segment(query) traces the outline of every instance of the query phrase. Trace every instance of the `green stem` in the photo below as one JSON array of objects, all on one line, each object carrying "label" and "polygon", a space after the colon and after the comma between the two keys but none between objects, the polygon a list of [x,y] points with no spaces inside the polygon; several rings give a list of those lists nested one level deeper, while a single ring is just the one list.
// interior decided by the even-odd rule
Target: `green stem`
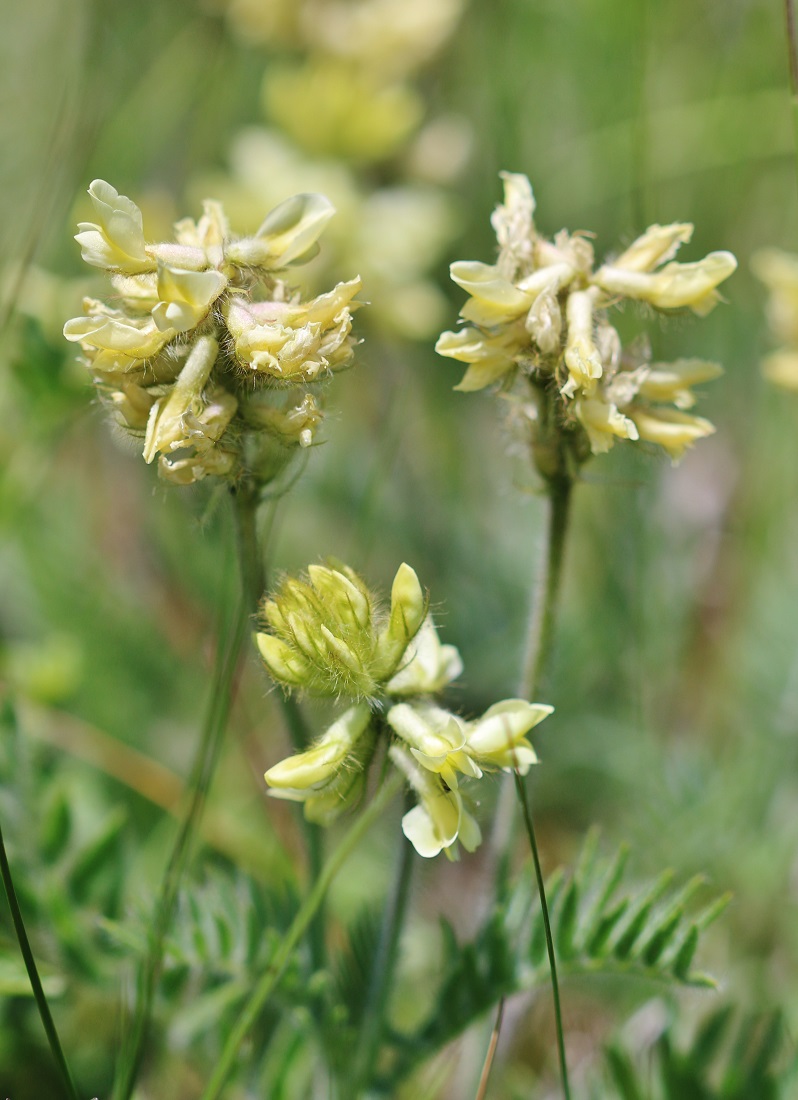
[{"label": "green stem", "polygon": [[28,937],[14,887],[1,828],[0,829],[0,872],[7,897],[17,938],[35,1000],[52,1055],[62,1079],[65,1094],[72,1100],[78,1100],[78,1095],[75,1088],[40,978]]},{"label": "green stem", "polygon": [[332,881],[362,837],[366,834],[401,787],[404,778],[395,773],[381,788],[374,798],[352,825],[328,860],[282,941],[273,959],[255,987],[226,1043],[220,1058],[200,1100],[217,1100],[233,1069],[239,1049],[280,980],[296,948],[318,909]]},{"label": "green stem", "polygon": [[191,796],[188,808],[177,835],[164,874],[149,933],[147,954],[139,969],[133,1019],[113,1093],[114,1100],[129,1100],[135,1083],[149,1030],[153,1004],[162,969],[166,936],[172,920],[180,885],[192,851],[192,842],[198,827],[217,762],[232,703],[234,680],[243,643],[248,631],[250,614],[260,593],[261,573],[256,528],[257,492],[246,485],[235,496],[236,527],[241,585],[239,601],[226,643],[220,643],[217,649],[212,677],[210,700],[190,781]]},{"label": "green stem", "polygon": [[[535,595],[530,612],[526,644],[518,693],[521,698],[535,700],[552,654],[573,484],[562,459],[558,471],[546,479],[547,503],[545,546],[539,569]],[[519,774],[514,772],[514,791],[508,775],[501,789],[491,843],[497,866],[497,896],[503,892],[509,873],[513,792],[521,806],[533,859],[537,886],[546,935],[563,1091],[567,1100],[570,1096],[554,945],[551,937],[548,906],[533,820],[524,784]]]},{"label": "green stem", "polygon": [[[522,698],[533,700],[538,691],[552,654],[573,484],[572,477],[563,472],[547,480],[548,512],[546,530],[546,546],[539,578],[537,594],[531,614],[519,694]],[[570,1094],[556,961],[543,875],[532,814],[524,782],[517,770],[514,774],[516,796],[521,808],[532,855],[545,932],[551,980],[559,1061],[564,1097],[569,1100]]]},{"label": "green stem", "polygon": [[[281,693],[281,705],[293,746],[297,752],[305,752],[311,741],[311,736],[299,706],[294,699]],[[322,827],[306,820],[303,814],[302,821],[308,860],[308,875],[311,886],[317,881],[322,870],[324,851]],[[309,928],[308,937],[311,951],[312,965],[316,971],[324,968],[326,956],[325,927],[324,907],[322,902]]]},{"label": "green stem", "polygon": [[362,1022],[354,1059],[352,1094],[355,1098],[368,1088],[378,1053],[387,1003],[397,956],[400,937],[408,904],[413,865],[413,847],[400,833],[398,862],[390,895],[386,900],[372,972],[361,1015]]},{"label": "green stem", "polygon": [[547,480],[546,542],[528,625],[522,670],[518,692],[521,698],[532,700],[539,690],[552,651],[570,509],[573,481],[566,473]]},{"label": "green stem", "polygon": [[570,1100],[570,1092],[557,970],[555,952],[543,877],[535,831],[525,785],[518,771],[514,773],[517,797],[521,807],[533,860],[541,905],[550,970],[559,1061],[563,1092],[565,1100]]}]

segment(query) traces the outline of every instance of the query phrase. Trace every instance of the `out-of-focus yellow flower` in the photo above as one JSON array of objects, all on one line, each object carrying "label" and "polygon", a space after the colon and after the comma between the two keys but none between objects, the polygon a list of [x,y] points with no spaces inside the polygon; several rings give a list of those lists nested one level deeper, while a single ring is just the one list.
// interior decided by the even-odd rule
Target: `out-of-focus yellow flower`
[{"label": "out-of-focus yellow flower", "polygon": [[608,451],[616,439],[655,441],[675,459],[694,441],[709,433],[708,422],[681,412],[695,403],[691,387],[719,376],[721,369],[716,364],[694,359],[652,364],[643,348],[623,350],[618,333],[608,320],[608,310],[624,298],[644,301],[663,311],[688,307],[702,316],[719,301],[717,287],[736,269],[736,260],[729,252],[714,252],[694,263],[681,264],[671,259],[692,234],[691,224],[652,226],[613,261],[595,269],[593,247],[583,234],[559,233],[550,241],[539,234],[534,224],[535,200],[526,176],[504,173],[504,200],[491,217],[500,250],[495,265],[463,260],[451,265],[451,278],[470,295],[460,312],[466,327],[442,334],[435,347],[439,354],[470,364],[457,389],[474,391],[500,381],[505,390],[520,377],[530,386],[533,402],[531,450],[542,477],[571,476],[588,454]]},{"label": "out-of-focus yellow flower", "polygon": [[770,293],[767,305],[768,322],[775,339],[784,345],[765,357],[762,364],[763,373],[770,381],[787,389],[798,390],[798,255],[775,249],[765,249],[755,253],[750,264],[755,274],[765,285]]},{"label": "out-of-focus yellow flower", "polygon": [[306,301],[278,275],[286,266],[305,262],[318,251],[318,240],[334,209],[322,195],[301,193],[278,204],[251,237],[234,237],[221,203],[205,200],[201,219],[177,221],[174,242],[144,243],[142,215],[134,203],[100,180],[89,189],[99,223],[82,223],[79,238],[86,260],[109,270],[116,303],[114,308],[94,299],[84,299],[84,316],[69,320],[64,327],[65,339],[79,343],[99,391],[119,415],[121,425],[144,437],[143,452],[147,463],[159,456],[159,475],[177,484],[190,484],[210,475],[232,480],[246,475],[263,485],[277,477],[298,449],[309,447],[322,416],[315,395],[304,392],[288,407],[258,384],[260,379],[292,386],[314,382],[349,364],[352,358],[351,314],[361,282],[357,278]]},{"label": "out-of-focus yellow flower", "polygon": [[236,33],[245,41],[273,48],[275,44],[288,45],[372,70],[383,78],[392,80],[408,76],[437,53],[452,34],[463,10],[464,0],[310,0],[221,0]]},{"label": "out-of-focus yellow flower", "polygon": [[404,83],[385,84],[375,79],[371,73],[334,59],[317,59],[303,63],[269,70],[264,79],[264,102],[268,116],[304,150],[315,156],[337,156],[364,162],[383,160],[397,151],[419,124],[423,115],[423,104],[418,94]]},{"label": "out-of-focus yellow flower", "polygon": [[305,0],[302,4],[302,29],[307,41],[320,51],[368,68],[384,80],[405,77],[436,54],[453,32],[463,8],[463,0],[340,0]]}]

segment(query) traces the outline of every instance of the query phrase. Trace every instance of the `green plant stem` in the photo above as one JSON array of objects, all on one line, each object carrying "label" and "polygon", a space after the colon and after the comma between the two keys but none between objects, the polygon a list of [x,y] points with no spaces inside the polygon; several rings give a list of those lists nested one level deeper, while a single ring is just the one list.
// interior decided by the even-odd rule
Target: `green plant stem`
[{"label": "green plant stem", "polygon": [[[281,705],[293,746],[297,752],[305,751],[312,740],[300,707],[294,699],[281,693]],[[321,827],[305,819],[303,814],[302,821],[308,860],[308,874],[311,887],[318,879],[322,871],[324,853],[323,832]],[[314,969],[321,969],[325,966],[326,952],[324,906],[322,901],[308,931],[308,935]]]},{"label": "green plant stem", "polygon": [[553,644],[573,485],[571,477],[565,474],[551,478],[547,483],[547,509],[545,546],[529,618],[522,670],[518,691],[519,697],[532,700],[539,690],[551,653]]},{"label": "green plant stem", "polygon": [[400,937],[408,904],[413,865],[413,847],[400,833],[398,859],[390,895],[386,900],[372,972],[361,1016],[362,1021],[354,1061],[352,1095],[356,1097],[368,1089],[379,1049],[387,1003],[397,956]]},{"label": "green plant stem", "polygon": [[522,811],[533,860],[541,905],[550,971],[559,1062],[563,1092],[565,1100],[570,1100],[570,1092],[557,970],[556,959],[544,882],[535,831],[525,785],[517,769],[514,774],[517,795]]},{"label": "green plant stem", "polygon": [[190,781],[190,801],[173,846],[163,877],[149,933],[147,954],[139,969],[134,1012],[128,1040],[122,1055],[113,1093],[114,1100],[130,1100],[149,1031],[153,1004],[162,968],[166,937],[173,915],[180,885],[192,851],[192,841],[196,833],[217,762],[232,703],[235,676],[243,643],[248,631],[250,614],[259,595],[262,573],[258,551],[256,525],[257,493],[254,487],[244,485],[235,495],[236,528],[240,574],[240,597],[226,640],[218,644],[212,676],[210,700]]},{"label": "green plant stem", "polygon": [[[546,529],[546,544],[538,583],[537,596],[532,609],[519,693],[522,698],[532,700],[536,695],[550,659],[553,645],[573,486],[573,480],[567,473],[562,472],[547,480],[548,511]],[[566,1100],[570,1100],[570,1093],[555,952],[551,931],[547,899],[533,819],[524,781],[516,769],[514,775],[516,795],[521,808],[532,855],[545,932],[551,980],[559,1061],[563,1091]]]},{"label": "green plant stem", "polygon": [[[547,501],[545,540],[534,597],[531,608],[518,694],[522,698],[534,701],[551,657],[553,645],[573,486],[573,482],[562,461],[559,471],[546,479]],[[513,785],[507,775],[501,789],[491,843],[497,866],[497,896],[503,892],[509,872],[513,792],[521,807],[531,850],[546,936],[563,1092],[567,1100],[570,1096],[554,945],[551,937],[548,907],[533,819],[523,780],[516,770]]]},{"label": "green plant stem", "polygon": [[200,1100],[217,1100],[233,1069],[239,1049],[280,980],[297,946],[322,902],[331,883],[355,847],[380,816],[387,805],[402,786],[403,778],[397,773],[388,779],[352,825],[324,866],[322,871],[296,915],[273,959],[255,987],[226,1043],[220,1058]]},{"label": "green plant stem", "polygon": [[26,931],[14,886],[1,828],[0,829],[0,872],[7,897],[16,935],[39,1013],[52,1055],[61,1076],[66,1096],[71,1100],[78,1100],[78,1095],[73,1082],[39,975],[35,960]]}]

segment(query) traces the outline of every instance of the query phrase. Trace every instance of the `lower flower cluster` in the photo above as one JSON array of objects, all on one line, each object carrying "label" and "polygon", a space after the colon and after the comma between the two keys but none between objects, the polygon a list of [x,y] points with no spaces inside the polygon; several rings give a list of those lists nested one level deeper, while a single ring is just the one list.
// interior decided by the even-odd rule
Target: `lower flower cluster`
[{"label": "lower flower cluster", "polygon": [[475,781],[494,770],[526,772],[538,759],[526,735],[554,709],[515,698],[492,705],[479,719],[468,721],[438,705],[436,698],[463,669],[456,647],[441,644],[416,573],[404,563],[395,576],[389,612],[381,612],[379,602],[356,573],[348,568],[310,566],[307,579],[287,578],[276,595],[264,603],[263,616],[273,633],[260,633],[256,640],[270,674],[286,688],[314,694],[348,696],[352,703],[308,750],[276,763],[264,776],[273,796],[302,802],[307,819],[326,826],[362,798],[369,768],[381,745],[417,796],[418,804],[403,816],[402,829],[420,855],[431,858],[442,851],[456,859],[458,842],[471,852],[481,843],[481,829],[471,812],[462,781]]}]

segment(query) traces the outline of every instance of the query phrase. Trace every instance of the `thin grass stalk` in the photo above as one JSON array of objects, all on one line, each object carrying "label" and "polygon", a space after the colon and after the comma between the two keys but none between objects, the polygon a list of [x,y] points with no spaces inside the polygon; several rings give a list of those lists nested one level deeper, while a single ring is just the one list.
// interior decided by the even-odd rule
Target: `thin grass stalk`
[{"label": "thin grass stalk", "polygon": [[357,844],[379,818],[386,807],[402,786],[403,777],[397,773],[386,781],[344,836],[328,860],[282,941],[273,959],[255,987],[226,1043],[200,1100],[218,1100],[234,1068],[240,1047],[280,981],[296,948],[306,931],[326,894],[331,883]]},{"label": "thin grass stalk", "polygon": [[489,1079],[495,1056],[502,1026],[506,998],[502,997],[499,1002],[496,1018],[485,1059],[476,1095],[474,1100],[485,1100]]},{"label": "thin grass stalk", "polygon": [[190,781],[191,798],[164,873],[149,933],[147,954],[139,969],[134,1013],[128,1041],[123,1051],[113,1093],[114,1100],[129,1100],[135,1084],[150,1026],[153,1004],[162,969],[166,935],[172,920],[181,882],[192,852],[192,842],[196,834],[218,759],[232,703],[235,676],[243,643],[248,631],[250,616],[260,591],[262,572],[258,550],[256,525],[257,495],[255,487],[243,486],[235,495],[236,526],[241,589],[237,608],[226,639],[217,648],[212,678],[210,701]]},{"label": "thin grass stalk", "polygon": [[361,1017],[362,1023],[354,1056],[353,1093],[356,1097],[367,1090],[371,1080],[379,1050],[388,999],[394,973],[401,933],[407,909],[414,860],[412,845],[400,833],[398,860],[390,894],[386,901],[381,924],[379,940]]},{"label": "thin grass stalk", "polygon": [[78,1100],[78,1096],[40,978],[16,894],[1,828],[0,829],[0,872],[8,901],[16,935],[37,1007],[52,1055],[62,1080],[65,1095],[71,1100]]}]

